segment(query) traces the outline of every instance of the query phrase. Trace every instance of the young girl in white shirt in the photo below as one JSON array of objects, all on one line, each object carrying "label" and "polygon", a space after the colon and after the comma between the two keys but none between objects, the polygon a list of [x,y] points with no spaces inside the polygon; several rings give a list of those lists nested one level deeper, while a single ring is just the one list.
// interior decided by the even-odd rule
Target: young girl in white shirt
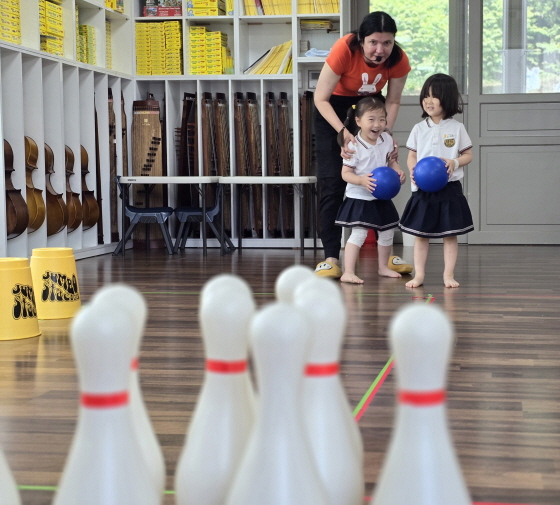
[{"label": "young girl in white shirt", "polygon": [[[415,236],[414,249],[414,278],[405,285],[412,288],[423,285],[430,238],[443,238],[444,250],[444,268],[443,279],[445,287],[454,288],[460,285],[455,279],[454,271],[458,254],[458,243],[457,236],[472,231],[473,225],[471,213],[460,182],[464,174],[462,167],[470,163],[472,159],[472,143],[463,124],[453,119],[454,115],[462,112],[462,102],[456,81],[450,76],[443,74],[435,74],[428,78],[421,91],[420,100],[424,120],[414,126],[406,145],[409,150],[407,164],[411,174],[412,194],[401,217],[399,228],[403,231]],[[440,157],[445,163],[449,177],[449,182],[442,190],[428,193],[418,188],[414,180],[414,169],[418,161],[429,156]]]},{"label": "young girl in white shirt", "polygon": [[[349,110],[344,125],[356,138],[355,151],[351,158],[343,162],[342,179],[348,183],[345,194],[345,199],[339,210],[335,223],[340,226],[352,228],[352,232],[346,244],[344,254],[344,272],[340,280],[349,283],[361,284],[365,282],[354,273],[360,249],[367,237],[368,229],[377,231],[378,269],[379,275],[390,277],[401,277],[400,273],[388,267],[388,263],[393,241],[394,229],[398,226],[399,218],[398,213],[392,201],[377,199],[371,194],[377,183],[371,174],[372,169],[382,166],[388,166],[397,172],[402,185],[405,181],[405,175],[395,160],[388,160],[395,145],[390,134],[385,132],[387,115],[384,103],[377,97],[368,97],[361,100]],[[344,128],[339,134],[338,141],[342,146],[344,139]]]}]

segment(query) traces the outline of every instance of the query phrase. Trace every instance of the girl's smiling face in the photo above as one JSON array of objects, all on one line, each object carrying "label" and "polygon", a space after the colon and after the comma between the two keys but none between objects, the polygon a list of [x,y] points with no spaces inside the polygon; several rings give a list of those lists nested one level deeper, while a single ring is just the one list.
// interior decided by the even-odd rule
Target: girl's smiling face
[{"label": "girl's smiling face", "polygon": [[386,112],[382,109],[370,109],[363,113],[361,117],[356,117],[356,122],[361,131],[362,138],[371,144],[375,145],[379,137],[386,127],[387,122],[386,119]]},{"label": "girl's smiling face", "polygon": [[439,122],[444,116],[444,111],[438,98],[432,96],[432,90],[430,89],[427,96],[423,99],[422,104],[424,110],[430,117],[435,123],[440,123]]}]

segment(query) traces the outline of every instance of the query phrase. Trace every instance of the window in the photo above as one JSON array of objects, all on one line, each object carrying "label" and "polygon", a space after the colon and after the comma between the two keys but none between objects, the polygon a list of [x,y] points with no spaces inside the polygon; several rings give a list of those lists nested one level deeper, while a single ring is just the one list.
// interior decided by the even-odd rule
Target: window
[{"label": "window", "polygon": [[560,3],[556,0],[483,0],[483,93],[488,94],[517,93],[541,93],[560,92]]}]

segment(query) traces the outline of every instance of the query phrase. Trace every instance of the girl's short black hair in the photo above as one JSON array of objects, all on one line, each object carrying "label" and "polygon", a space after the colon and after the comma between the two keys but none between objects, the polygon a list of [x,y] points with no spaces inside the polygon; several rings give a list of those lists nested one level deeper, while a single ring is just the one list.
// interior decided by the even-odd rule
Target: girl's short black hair
[{"label": "girl's short black hair", "polygon": [[[370,96],[361,99],[356,105],[349,108],[347,112],[347,116],[344,122],[345,128],[354,136],[358,133],[359,128],[356,122],[356,117],[359,118],[365,113],[371,110],[382,110],[386,113],[386,109],[384,101],[378,96]],[[337,140],[338,144],[342,147],[344,146],[344,128],[338,133]]]},{"label": "girl's short black hair", "polygon": [[[353,31],[348,43],[349,48],[352,53],[361,49],[361,44],[366,37],[374,33],[389,33],[396,35],[397,31],[397,27],[393,18],[388,14],[382,11],[374,11],[365,16],[358,30]],[[384,64],[386,68],[391,68],[401,61],[403,52],[401,48],[395,40],[391,54]]]},{"label": "girl's short black hair", "polygon": [[423,85],[420,95],[420,104],[422,108],[422,118],[426,118],[430,115],[424,110],[423,101],[429,94],[431,89],[431,95],[439,100],[444,113],[444,119],[450,118],[457,114],[463,112],[463,103],[461,95],[459,91],[457,83],[454,78],[446,74],[439,74],[431,75]]}]

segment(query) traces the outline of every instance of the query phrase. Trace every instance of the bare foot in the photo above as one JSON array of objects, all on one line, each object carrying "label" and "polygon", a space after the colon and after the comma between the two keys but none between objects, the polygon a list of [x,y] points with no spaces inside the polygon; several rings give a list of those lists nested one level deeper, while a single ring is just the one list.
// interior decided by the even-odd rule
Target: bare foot
[{"label": "bare foot", "polygon": [[450,288],[456,288],[460,285],[458,281],[457,281],[452,277],[444,277],[444,283],[445,287]]},{"label": "bare foot", "polygon": [[341,276],[340,281],[343,282],[355,284],[362,284],[365,282],[364,281],[352,273],[345,273]]},{"label": "bare foot", "polygon": [[384,268],[379,268],[377,273],[381,276],[396,278],[398,278],[402,277],[400,273],[394,271],[385,266]]},{"label": "bare foot", "polygon": [[422,285],[424,280],[424,277],[415,276],[411,281],[410,281],[405,284],[406,287],[410,288],[414,288],[418,287]]}]

